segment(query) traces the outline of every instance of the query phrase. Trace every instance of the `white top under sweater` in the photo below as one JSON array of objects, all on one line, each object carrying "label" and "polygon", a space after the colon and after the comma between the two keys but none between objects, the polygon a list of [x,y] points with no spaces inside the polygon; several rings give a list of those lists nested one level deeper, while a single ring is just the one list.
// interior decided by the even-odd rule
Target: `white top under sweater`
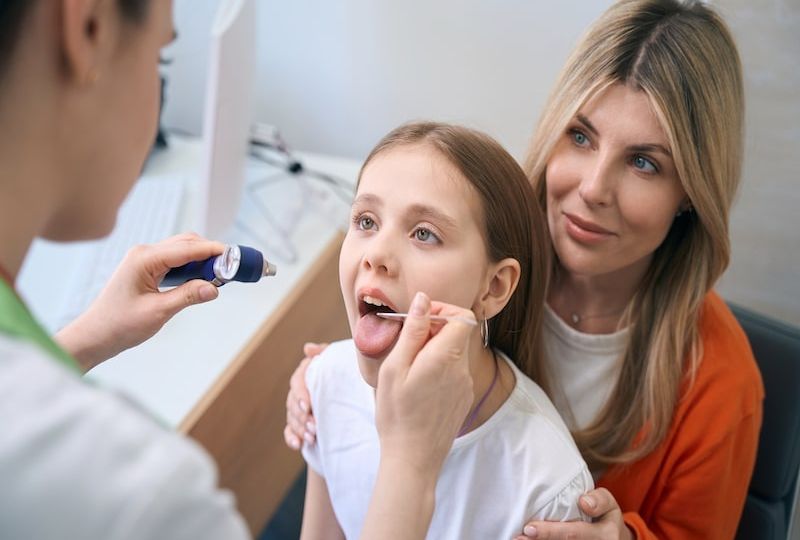
[{"label": "white top under sweater", "polygon": [[622,359],[629,335],[628,328],[609,334],[589,334],[580,332],[567,325],[550,307],[546,305],[543,338],[547,368],[554,386],[551,392],[554,404],[564,420],[571,429],[580,429],[587,426],[594,420],[609,397],[619,376]]}]

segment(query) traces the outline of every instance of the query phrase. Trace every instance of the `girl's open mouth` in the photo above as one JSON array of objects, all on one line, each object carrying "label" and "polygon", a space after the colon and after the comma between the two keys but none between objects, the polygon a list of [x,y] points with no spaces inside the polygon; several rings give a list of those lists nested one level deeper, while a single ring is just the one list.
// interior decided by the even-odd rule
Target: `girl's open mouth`
[{"label": "girl's open mouth", "polygon": [[376,315],[381,312],[397,312],[387,299],[382,298],[383,294],[360,294],[358,302],[359,314],[360,316],[353,333],[354,342],[359,352],[366,356],[376,358],[384,356],[393,346],[402,327],[402,322],[384,319]]}]

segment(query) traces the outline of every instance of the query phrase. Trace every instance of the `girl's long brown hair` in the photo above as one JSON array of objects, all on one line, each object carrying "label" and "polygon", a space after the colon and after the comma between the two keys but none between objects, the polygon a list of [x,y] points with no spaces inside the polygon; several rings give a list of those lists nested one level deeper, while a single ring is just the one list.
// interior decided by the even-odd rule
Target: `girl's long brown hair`
[{"label": "girl's long brown hair", "polygon": [[490,345],[507,354],[524,373],[530,375],[541,356],[541,331],[545,297],[550,266],[548,236],[543,212],[537,203],[532,188],[519,164],[494,140],[487,135],[464,127],[432,122],[417,122],[401,126],[384,137],[370,153],[362,167],[362,171],[371,160],[383,152],[402,145],[430,145],[458,169],[477,194],[483,211],[484,236],[488,257],[493,263],[509,257],[519,261],[521,271],[518,285],[505,307],[489,321]]}]

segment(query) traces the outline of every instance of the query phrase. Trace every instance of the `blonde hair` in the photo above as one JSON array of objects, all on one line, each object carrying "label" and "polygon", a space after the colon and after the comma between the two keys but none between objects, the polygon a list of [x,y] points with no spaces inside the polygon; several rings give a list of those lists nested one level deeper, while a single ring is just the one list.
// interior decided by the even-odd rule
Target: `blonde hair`
[{"label": "blonde hair", "polygon": [[[566,64],[544,110],[530,148],[525,168],[541,204],[546,208],[546,167],[558,139],[564,136],[568,124],[589,99],[617,82],[645,92],[668,138],[677,173],[693,209],[677,217],[662,244],[656,249],[650,266],[620,323],[630,327],[630,335],[618,381],[609,399],[592,424],[573,433],[586,460],[593,468],[634,461],[649,453],[666,437],[683,384],[692,380],[702,355],[698,327],[703,299],[728,265],[730,253],[728,229],[729,213],[740,180],[744,105],[740,58],[727,26],[709,7],[698,1],[658,0],[624,0],[615,4],[590,28]],[[541,361],[533,376],[548,392],[555,390]],[[560,271],[554,257],[554,273]]]},{"label": "blonde hair", "polygon": [[378,155],[397,147],[416,144],[429,145],[455,166],[469,183],[480,200],[483,216],[483,236],[488,258],[494,262],[507,258],[516,259],[520,265],[520,278],[515,290],[504,308],[489,321],[490,346],[506,353],[523,372],[530,374],[541,358],[542,343],[541,332],[550,266],[549,238],[544,214],[536,202],[532,187],[519,164],[494,139],[480,132],[459,126],[433,122],[416,122],[400,126],[385,136],[368,155],[361,171]]}]

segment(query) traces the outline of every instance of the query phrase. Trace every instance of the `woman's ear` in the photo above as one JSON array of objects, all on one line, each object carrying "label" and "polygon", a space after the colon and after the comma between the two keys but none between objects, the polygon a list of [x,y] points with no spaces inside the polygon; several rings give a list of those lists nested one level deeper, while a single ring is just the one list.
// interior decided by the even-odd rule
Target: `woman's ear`
[{"label": "woman's ear", "polygon": [[506,305],[516,289],[519,281],[521,272],[519,262],[515,259],[511,258],[507,258],[495,263],[491,264],[487,273],[488,283],[485,291],[479,303],[482,313],[478,312],[478,316],[485,316],[488,320],[498,314]]},{"label": "woman's ear", "polygon": [[105,50],[110,42],[111,26],[119,23],[114,18],[116,5],[114,1],[100,0],[61,0],[60,32],[63,64],[68,78],[80,85],[92,85],[99,77],[103,59],[111,53]]}]

